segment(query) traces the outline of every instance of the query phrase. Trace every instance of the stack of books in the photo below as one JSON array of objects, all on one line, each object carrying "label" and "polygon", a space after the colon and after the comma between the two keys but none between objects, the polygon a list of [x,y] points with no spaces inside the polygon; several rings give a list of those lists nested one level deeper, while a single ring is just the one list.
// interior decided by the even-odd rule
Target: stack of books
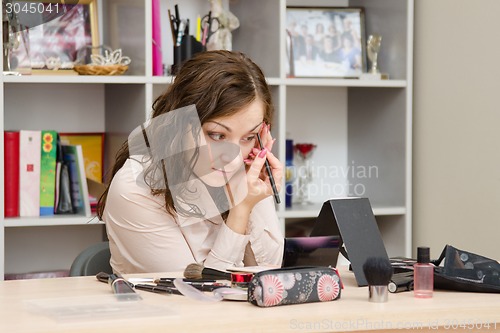
[{"label": "stack of books", "polygon": [[4,217],[27,217],[50,216],[56,214],[77,214],[90,217],[92,215],[91,200],[95,207],[97,199],[89,196],[86,170],[82,145],[62,143],[58,132],[51,130],[22,130],[18,131],[4,131]]}]

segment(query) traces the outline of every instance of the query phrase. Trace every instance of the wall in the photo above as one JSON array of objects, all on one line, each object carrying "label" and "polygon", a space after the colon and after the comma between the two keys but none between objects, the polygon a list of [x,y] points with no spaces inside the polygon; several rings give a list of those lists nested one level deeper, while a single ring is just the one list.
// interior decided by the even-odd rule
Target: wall
[{"label": "wall", "polygon": [[500,232],[500,109],[499,105],[500,89],[500,68],[498,64],[500,58],[499,27],[500,1],[494,0],[467,1],[463,0],[416,0],[415,5],[414,86],[414,98],[413,213],[413,249],[422,244],[430,246],[432,256],[437,257],[446,244],[500,260],[500,248],[497,243]]}]

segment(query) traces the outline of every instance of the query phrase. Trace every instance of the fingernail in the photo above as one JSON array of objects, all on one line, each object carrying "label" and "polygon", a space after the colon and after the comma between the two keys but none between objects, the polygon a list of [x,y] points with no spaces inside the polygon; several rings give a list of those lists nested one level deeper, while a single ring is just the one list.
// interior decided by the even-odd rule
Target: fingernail
[{"label": "fingernail", "polygon": [[253,153],[249,153],[248,157],[249,156],[251,158],[255,158],[256,155]]},{"label": "fingernail", "polygon": [[259,149],[255,148],[253,148],[252,151],[253,154],[257,154],[261,151]]},{"label": "fingernail", "polygon": [[247,164],[252,162],[252,159],[244,159],[244,162],[247,163]]},{"label": "fingernail", "polygon": [[262,158],[266,156],[267,150],[265,147],[264,149],[262,149],[258,155],[259,158]]}]

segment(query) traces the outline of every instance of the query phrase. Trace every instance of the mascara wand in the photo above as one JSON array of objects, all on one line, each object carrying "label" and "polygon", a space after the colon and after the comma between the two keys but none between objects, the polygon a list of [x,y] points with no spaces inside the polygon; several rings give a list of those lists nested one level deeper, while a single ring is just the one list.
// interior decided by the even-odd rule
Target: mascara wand
[{"label": "mascara wand", "polygon": [[393,270],[392,266],[390,262],[387,258],[379,257],[369,257],[363,265],[363,271],[369,286],[369,301],[371,302],[380,303],[387,302],[388,298],[388,285],[390,281],[393,274]]}]

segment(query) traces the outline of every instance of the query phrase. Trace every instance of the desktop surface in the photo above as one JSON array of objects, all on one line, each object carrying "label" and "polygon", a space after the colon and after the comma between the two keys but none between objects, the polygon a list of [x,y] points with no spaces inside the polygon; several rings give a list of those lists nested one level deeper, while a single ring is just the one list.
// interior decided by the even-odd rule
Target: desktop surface
[{"label": "desktop surface", "polygon": [[[229,301],[210,303],[193,300],[184,296],[157,294],[138,290],[143,300],[131,303],[131,309],[121,304],[124,313],[117,313],[108,308],[109,315],[86,313],[78,317],[59,318],[30,310],[33,304],[43,304],[47,308],[56,305],[47,311],[52,314],[64,307],[64,313],[72,311],[71,305],[82,306],[82,300],[94,298],[103,300],[111,294],[111,289],[107,284],[97,281],[95,277],[79,277],[48,279],[7,281],[0,282],[0,332],[91,332],[112,330],[122,332],[293,332],[316,332],[375,331],[384,332],[390,329],[399,329],[407,331],[410,327],[421,332],[450,331],[454,329],[471,332],[481,331],[500,332],[500,294],[487,294],[435,291],[433,299],[414,299],[412,292],[389,294],[388,303],[368,303],[368,287],[357,287],[353,273],[348,271],[346,267],[341,267],[340,272],[344,286],[341,297],[338,301],[260,308],[247,302]],[[181,274],[156,274],[126,275],[126,277],[169,277]],[[96,305],[94,311],[100,308]]]}]

